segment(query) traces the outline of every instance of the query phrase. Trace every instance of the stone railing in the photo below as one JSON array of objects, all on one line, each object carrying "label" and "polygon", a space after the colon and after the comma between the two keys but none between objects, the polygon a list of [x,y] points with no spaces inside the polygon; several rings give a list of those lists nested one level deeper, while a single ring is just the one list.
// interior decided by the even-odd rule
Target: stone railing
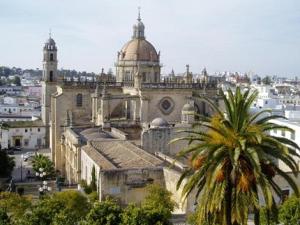
[{"label": "stone railing", "polygon": [[97,88],[96,87],[98,84],[101,87],[105,86],[111,88],[118,88],[123,87],[123,82],[106,82],[88,81],[81,81],[67,80],[63,80],[63,85],[66,86],[83,87]]},{"label": "stone railing", "polygon": [[142,88],[146,89],[150,88],[155,89],[162,89],[160,88],[169,89],[216,89],[217,87],[217,83],[169,83],[166,82],[162,83],[146,83],[142,84]]},{"label": "stone railing", "polygon": [[[141,86],[142,89],[217,89],[217,82],[201,83],[183,83],[165,82],[161,82],[159,83],[142,83]],[[109,88],[133,87],[134,87],[134,83],[132,82],[112,82],[86,81],[64,80],[62,82],[64,86],[67,86],[96,88],[97,84],[101,87],[105,86]]]}]

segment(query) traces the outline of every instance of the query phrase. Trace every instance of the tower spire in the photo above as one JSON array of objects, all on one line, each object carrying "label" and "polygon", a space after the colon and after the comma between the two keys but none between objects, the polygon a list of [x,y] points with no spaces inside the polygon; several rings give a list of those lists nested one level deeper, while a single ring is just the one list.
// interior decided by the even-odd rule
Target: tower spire
[{"label": "tower spire", "polygon": [[51,39],[52,34],[51,27],[49,30],[49,39]]}]

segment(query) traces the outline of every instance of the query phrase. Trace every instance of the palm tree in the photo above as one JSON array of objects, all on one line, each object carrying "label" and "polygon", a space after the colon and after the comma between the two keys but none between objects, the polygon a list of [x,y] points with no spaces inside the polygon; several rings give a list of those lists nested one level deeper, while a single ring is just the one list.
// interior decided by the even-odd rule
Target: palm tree
[{"label": "palm tree", "polygon": [[39,169],[42,168],[46,174],[46,178],[51,177],[53,177],[55,175],[55,171],[53,162],[46,156],[41,154],[37,154],[33,157],[32,164],[33,168],[35,172],[39,172]]},{"label": "palm tree", "polygon": [[224,110],[208,99],[203,96],[202,100],[208,103],[214,112],[212,116],[199,116],[199,120],[193,126],[193,130],[181,131],[189,134],[172,141],[185,140],[189,142],[188,146],[179,153],[179,157],[190,158],[190,166],[182,175],[177,185],[178,189],[186,177],[187,181],[183,187],[183,196],[187,197],[193,190],[197,191],[197,199],[198,203],[197,214],[199,224],[242,225],[247,224],[249,211],[253,210],[255,214],[255,224],[259,224],[259,213],[260,204],[258,195],[261,194],[269,211],[275,207],[274,194],[281,196],[281,188],[272,180],[276,174],[284,178],[289,184],[297,195],[299,194],[298,188],[293,179],[279,168],[277,163],[279,159],[286,164],[296,177],[298,168],[294,157],[299,157],[296,151],[300,148],[292,141],[285,138],[272,136],[268,133],[273,129],[293,132],[290,128],[274,124],[270,120],[283,117],[270,114],[268,110],[264,110],[252,115],[249,110],[258,94],[257,90],[252,93],[248,90],[243,93],[237,87],[234,94],[230,89],[226,94],[220,89],[220,96],[224,104]]}]

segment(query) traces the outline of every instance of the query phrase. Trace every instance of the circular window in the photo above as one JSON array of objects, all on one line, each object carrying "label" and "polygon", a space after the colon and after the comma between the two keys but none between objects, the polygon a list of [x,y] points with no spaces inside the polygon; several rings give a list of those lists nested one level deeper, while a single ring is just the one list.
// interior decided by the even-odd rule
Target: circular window
[{"label": "circular window", "polygon": [[164,100],[161,105],[162,105],[162,106],[164,110],[168,110],[171,106],[171,104],[169,100]]},{"label": "circular window", "polygon": [[159,107],[163,114],[169,114],[173,111],[174,105],[175,105],[173,100],[169,97],[166,97],[162,99],[161,100],[159,104]]}]

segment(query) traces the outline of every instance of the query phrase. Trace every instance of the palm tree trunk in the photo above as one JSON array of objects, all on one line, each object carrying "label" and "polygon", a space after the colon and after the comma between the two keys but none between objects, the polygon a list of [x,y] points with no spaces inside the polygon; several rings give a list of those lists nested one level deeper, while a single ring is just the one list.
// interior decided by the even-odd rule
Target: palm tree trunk
[{"label": "palm tree trunk", "polygon": [[[254,207],[254,224],[256,225],[260,225],[260,210]],[[257,199],[259,200],[258,194],[257,187],[256,185],[253,185],[253,188],[255,192],[256,196]]]},{"label": "palm tree trunk", "polygon": [[256,225],[260,225],[260,214],[259,210],[255,209],[254,212],[254,224]]},{"label": "palm tree trunk", "polygon": [[231,210],[232,204],[232,184],[230,178],[229,174],[228,176],[227,174],[227,184],[225,192],[225,204],[226,210],[225,208],[226,221],[226,225],[232,225],[231,219],[232,209]]}]

